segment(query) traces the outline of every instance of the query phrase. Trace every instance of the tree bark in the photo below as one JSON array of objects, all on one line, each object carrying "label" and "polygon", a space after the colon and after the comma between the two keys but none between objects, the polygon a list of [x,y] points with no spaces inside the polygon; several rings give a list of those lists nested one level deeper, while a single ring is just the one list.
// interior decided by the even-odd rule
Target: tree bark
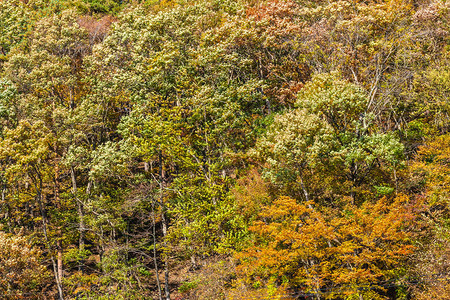
[{"label": "tree bark", "polygon": [[152,205],[152,220],[153,230],[152,234],[153,238],[153,259],[155,271],[156,280],[158,292],[159,300],[163,300],[162,296],[162,292],[161,285],[159,277],[159,271],[157,257],[157,252],[156,233],[156,228],[155,215],[154,202]]},{"label": "tree bark", "polygon": [[[168,227],[166,215],[166,210],[164,202],[164,188],[165,176],[163,168],[163,162],[161,149],[158,154],[159,158],[159,173],[160,195],[159,200],[161,208],[161,220],[162,224],[163,240],[164,246],[166,246],[167,226]],[[165,289],[165,296],[166,300],[170,300],[169,274],[168,256],[164,256],[164,267]]]},{"label": "tree bark", "polygon": [[[59,237],[56,242],[57,246],[57,266],[58,270],[59,282],[62,282],[63,274],[63,257],[62,234],[62,230],[61,226],[59,226],[57,232]],[[60,210],[61,212],[61,202],[59,194],[60,194],[59,187],[59,167],[57,163],[55,161],[55,165],[54,170],[55,170],[54,185],[54,196],[55,204],[59,212]]]},{"label": "tree bark", "polygon": [[[71,169],[72,190],[73,196],[77,206],[77,210],[79,222],[78,226],[79,232],[79,251],[80,255],[82,255],[84,250],[84,243],[85,235],[84,230],[85,232],[84,219],[84,210],[83,203],[79,200],[78,195],[77,185],[75,171],[73,166],[71,166],[70,171]],[[78,263],[78,270],[82,271],[83,269],[84,261],[82,258]]]},{"label": "tree bark", "polygon": [[36,169],[36,173],[37,178],[34,178],[34,182],[36,193],[36,199],[38,203],[42,219],[44,237],[46,244],[47,250],[49,254],[52,264],[54,274],[59,296],[59,300],[64,300],[63,289],[59,274],[58,273],[58,268],[51,247],[47,232],[47,218],[46,214],[44,210],[42,198],[42,179],[40,175]]}]

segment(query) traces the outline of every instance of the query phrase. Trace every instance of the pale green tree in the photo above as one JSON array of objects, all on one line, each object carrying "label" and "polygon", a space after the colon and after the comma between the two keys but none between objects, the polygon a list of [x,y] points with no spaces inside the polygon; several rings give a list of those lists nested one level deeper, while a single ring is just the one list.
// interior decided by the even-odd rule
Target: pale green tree
[{"label": "pale green tree", "polygon": [[[312,81],[306,85],[299,94],[295,109],[276,116],[267,133],[259,142],[256,154],[269,164],[265,174],[275,183],[292,192],[296,197],[311,200],[317,197],[331,201],[337,194],[350,196],[355,200],[362,200],[371,194],[379,192],[392,192],[395,187],[395,170],[401,166],[403,147],[393,133],[378,131],[373,121],[373,115],[368,108],[369,99],[365,91],[358,86],[336,78],[337,74],[322,74],[314,77]],[[372,191],[374,185],[381,187]]]}]

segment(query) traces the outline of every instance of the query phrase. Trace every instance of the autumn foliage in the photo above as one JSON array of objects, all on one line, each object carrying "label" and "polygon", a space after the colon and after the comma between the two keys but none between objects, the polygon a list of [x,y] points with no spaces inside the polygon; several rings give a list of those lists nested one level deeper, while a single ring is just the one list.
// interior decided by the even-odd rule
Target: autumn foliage
[{"label": "autumn foliage", "polygon": [[2,298],[7,299],[32,298],[38,298],[38,296],[43,294],[42,289],[48,282],[50,275],[43,264],[42,259],[42,251],[37,247],[32,245],[25,236],[6,234],[0,231],[0,291]]},{"label": "autumn foliage", "polygon": [[326,0],[224,0],[106,0],[0,0],[0,294],[63,299],[249,299],[259,297],[294,299],[448,299],[449,249],[450,7],[446,0]]},{"label": "autumn foliage", "polygon": [[[393,199],[382,198],[373,204],[366,203],[360,207],[348,204],[338,211],[315,208],[313,202],[298,203],[290,197],[280,197],[270,206],[265,208],[250,228],[256,235],[256,243],[237,256],[241,263],[238,270],[253,279],[268,280],[273,279],[281,285],[307,293],[322,295],[324,299],[353,294],[367,294],[374,299],[378,293],[383,293],[383,283],[401,274],[392,271],[413,251],[414,247],[410,241],[409,229],[414,222],[418,205],[411,202],[409,198],[403,195],[399,195]],[[360,290],[365,287],[365,291]]]}]

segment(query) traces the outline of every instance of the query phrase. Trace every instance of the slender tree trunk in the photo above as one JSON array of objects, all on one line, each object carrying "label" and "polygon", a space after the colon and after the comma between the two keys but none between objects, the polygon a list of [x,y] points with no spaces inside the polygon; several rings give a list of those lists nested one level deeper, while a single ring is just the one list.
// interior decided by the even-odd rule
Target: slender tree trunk
[{"label": "slender tree trunk", "polygon": [[[57,261],[58,271],[59,281],[62,282],[63,274],[63,256],[62,235],[62,230],[61,226],[59,226],[57,231],[58,235],[57,244]],[[61,211],[61,202],[60,198],[59,181],[59,168],[57,163],[55,161],[55,168],[54,189],[54,193],[55,203],[58,210],[59,211]]]},{"label": "slender tree trunk", "polygon": [[[72,187],[72,191],[75,202],[77,206],[77,210],[79,222],[78,226],[79,228],[79,252],[82,256],[82,254],[84,250],[84,232],[85,228],[84,223],[84,210],[83,206],[81,202],[78,198],[78,194],[76,178],[75,171],[73,166],[71,166],[71,173]],[[84,261],[82,258],[78,263],[78,270],[82,271],[83,269]]]},{"label": "slender tree trunk", "polygon": [[[165,288],[165,292],[166,300],[170,300],[170,296],[169,277],[169,270],[168,259],[167,255],[165,255],[164,260],[164,268]],[[162,215],[163,229],[163,234],[164,240],[166,239],[167,231],[167,225],[166,221],[165,214]]]},{"label": "slender tree trunk", "polygon": [[[160,190],[160,195],[159,200],[161,208],[161,217],[163,236],[164,245],[166,245],[167,227],[168,227],[166,215],[166,211],[164,201],[164,193],[163,189],[164,189],[165,176],[162,163],[163,165],[162,153],[160,149],[159,154],[159,168]],[[165,289],[165,294],[166,300],[170,300],[169,274],[168,258],[166,255],[164,258],[164,267]]]},{"label": "slender tree trunk", "polygon": [[[159,274],[159,271],[157,255],[157,249],[156,228],[156,223],[155,216],[156,212],[155,208],[157,200],[154,199],[156,198],[152,198],[152,212],[151,216],[152,220],[152,227],[153,249],[153,259],[155,274],[156,281],[158,293],[158,298],[159,300],[163,300],[162,290],[161,285]],[[150,171],[150,167],[148,162],[144,162],[144,168],[145,172],[149,172]]]},{"label": "slender tree trunk", "polygon": [[[57,259],[58,271],[59,281],[62,282],[63,274],[63,250],[62,243],[60,239],[58,239],[57,244]],[[58,232],[61,237],[61,230],[58,231]]]},{"label": "slender tree trunk", "polygon": [[304,194],[306,202],[307,201],[309,201],[309,194],[303,182],[302,176],[301,175],[299,176],[300,180],[300,184]]},{"label": "slender tree trunk", "polygon": [[159,300],[163,300],[162,296],[162,292],[161,285],[159,277],[159,271],[157,257],[157,252],[156,233],[156,229],[155,214],[154,203],[152,203],[152,220],[153,230],[152,234],[153,238],[153,259],[155,267],[155,273],[157,286],[158,292]]},{"label": "slender tree trunk", "polygon": [[60,300],[64,300],[63,290],[62,283],[60,279],[60,275],[58,273],[58,269],[56,261],[51,248],[50,243],[47,232],[47,217],[43,207],[42,196],[42,179],[38,173],[37,175],[39,183],[35,181],[36,197],[40,211],[42,219],[43,229],[44,236],[47,248],[48,253],[49,253],[52,264],[54,274]]}]

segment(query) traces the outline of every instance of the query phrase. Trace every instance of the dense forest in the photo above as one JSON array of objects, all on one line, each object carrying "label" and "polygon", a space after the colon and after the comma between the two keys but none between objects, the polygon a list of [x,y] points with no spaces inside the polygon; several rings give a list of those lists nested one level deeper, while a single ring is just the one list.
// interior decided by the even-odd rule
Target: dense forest
[{"label": "dense forest", "polygon": [[130,1],[108,0],[0,0],[0,299],[334,299],[450,299],[450,4],[448,0],[156,0]]}]

